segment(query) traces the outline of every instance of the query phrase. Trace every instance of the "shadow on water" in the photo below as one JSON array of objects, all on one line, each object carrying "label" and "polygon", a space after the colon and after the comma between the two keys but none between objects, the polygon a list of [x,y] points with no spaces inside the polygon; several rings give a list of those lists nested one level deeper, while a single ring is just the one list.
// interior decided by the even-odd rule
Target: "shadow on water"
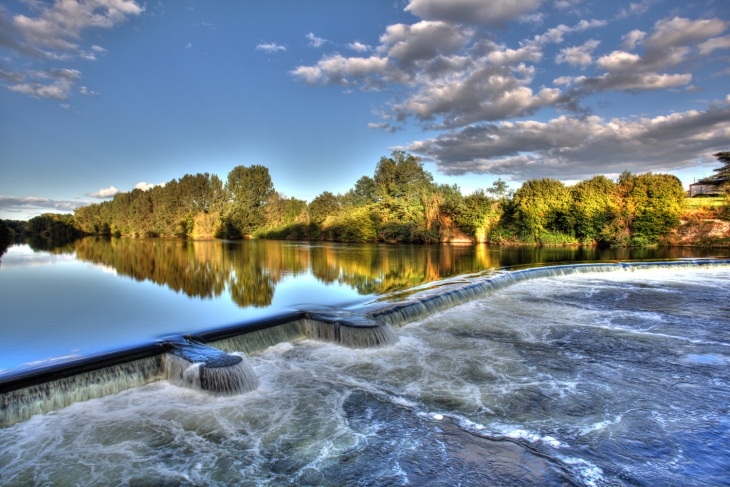
[{"label": "shadow on water", "polygon": [[230,293],[232,300],[241,307],[270,307],[277,285],[287,277],[310,274],[323,283],[349,286],[361,295],[388,294],[446,278],[492,269],[579,262],[646,260],[713,256],[718,251],[683,248],[641,248],[603,249],[592,247],[477,246],[385,244],[348,244],[259,240],[234,241],[142,238],[115,238],[87,237],[76,241],[54,242],[45,239],[28,242],[33,250],[45,250],[58,254],[75,254],[77,259],[113,268],[119,274],[140,281],[151,281],[191,297],[210,298]]}]

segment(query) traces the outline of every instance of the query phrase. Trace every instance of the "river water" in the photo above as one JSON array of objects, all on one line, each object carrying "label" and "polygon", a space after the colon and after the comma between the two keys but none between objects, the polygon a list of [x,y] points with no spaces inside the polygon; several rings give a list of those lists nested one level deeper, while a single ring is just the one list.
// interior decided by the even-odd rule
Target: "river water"
[{"label": "river water", "polygon": [[[400,340],[393,348],[354,350],[310,340],[279,344],[248,358],[261,384],[255,392],[218,398],[161,381],[38,416],[0,431],[0,485],[554,485],[730,485],[730,299],[729,268],[627,271],[542,278],[517,284],[488,296],[444,311],[397,329]],[[318,250],[301,252],[298,274],[323,287],[299,302],[327,302],[327,290],[338,285],[332,303],[349,305],[380,299],[436,279],[508,266],[540,264],[540,259],[511,260],[493,249],[463,248],[464,257],[454,258],[454,250],[438,250],[450,260],[434,259],[434,248],[414,246],[400,264],[377,272],[363,260],[368,255],[382,256],[396,247],[328,246],[331,253],[355,254],[353,259],[313,270]],[[198,305],[221,307],[231,296],[222,290],[219,299],[174,292],[165,283],[161,290]],[[556,250],[541,262],[599,261],[594,254],[571,260],[567,251]],[[106,263],[121,281],[130,269]],[[87,260],[68,250],[46,256]],[[641,259],[691,257],[684,255],[640,255]],[[8,267],[9,254],[3,257],[0,280]],[[241,314],[261,308],[236,306]],[[145,278],[127,284],[146,285],[153,280]],[[410,272],[398,276],[394,268]]]}]

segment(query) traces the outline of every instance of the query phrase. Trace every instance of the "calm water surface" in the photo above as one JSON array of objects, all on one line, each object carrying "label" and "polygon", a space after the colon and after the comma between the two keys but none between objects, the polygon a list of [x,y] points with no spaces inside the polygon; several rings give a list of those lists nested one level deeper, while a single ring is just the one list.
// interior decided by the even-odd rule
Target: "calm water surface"
[{"label": "calm water surface", "polygon": [[[567,485],[590,486],[637,485],[730,485],[730,269],[657,270],[576,275],[527,281],[400,328],[396,346],[377,350],[353,350],[309,340],[277,345],[248,359],[262,383],[255,392],[229,397],[216,397],[160,382],[67,407],[0,430],[0,485],[121,485],[164,486],[271,485]],[[69,335],[81,342],[89,334],[108,344],[121,335],[129,340],[190,331],[281,308],[314,305],[352,306],[443,277],[504,267],[602,259],[682,258],[694,256],[677,250],[604,253],[572,249],[496,249],[481,247],[354,245],[314,245],[279,242],[202,242],[86,239],[60,251],[32,253],[27,247],[16,247],[3,257],[0,272],[4,308],[22,308],[14,317],[29,327],[43,316],[49,323],[15,339],[25,350],[43,343],[42,334]],[[3,348],[11,327],[3,320]],[[45,279],[55,286],[40,287]]]},{"label": "calm water surface", "polygon": [[174,239],[86,238],[61,247],[36,251],[27,245],[14,246],[0,259],[0,306],[4,312],[0,328],[0,372],[23,366],[33,366],[155,342],[166,336],[193,334],[299,309],[353,306],[446,277],[494,269],[567,262],[587,262],[601,260],[640,260],[722,255],[716,251],[700,251],[689,249],[606,249],[417,245],[297,243],[274,241],[199,241]]}]

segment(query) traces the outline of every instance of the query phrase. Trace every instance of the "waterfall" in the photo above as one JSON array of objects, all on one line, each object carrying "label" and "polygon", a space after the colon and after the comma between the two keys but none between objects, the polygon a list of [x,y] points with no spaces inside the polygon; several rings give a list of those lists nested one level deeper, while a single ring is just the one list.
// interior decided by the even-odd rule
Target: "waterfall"
[{"label": "waterfall", "polygon": [[392,345],[398,342],[398,335],[393,328],[459,304],[486,296],[504,288],[527,280],[584,273],[635,272],[644,270],[728,267],[730,260],[715,260],[705,259],[661,262],[579,264],[526,269],[458,282],[447,282],[437,288],[416,293],[405,301],[385,305],[375,304],[356,310],[329,310],[325,313],[315,312],[293,312],[266,322],[242,325],[237,328],[207,332],[211,339],[208,343],[190,336],[180,342],[156,344],[133,352],[121,351],[102,358],[90,357],[70,366],[62,364],[56,368],[25,372],[16,376],[0,376],[0,427],[6,427],[31,417],[65,407],[73,403],[116,393],[163,379],[178,385],[215,394],[238,394],[256,389],[259,382],[245,357],[282,342],[295,342],[306,338],[334,343],[351,348],[374,348]]},{"label": "waterfall", "polygon": [[128,362],[66,377],[0,394],[0,427],[5,427],[27,419],[34,415],[42,414],[68,406],[73,403],[113,394],[160,380],[165,379],[165,355],[159,355],[152,357]]},{"label": "waterfall", "polygon": [[564,276],[573,274],[652,270],[667,268],[673,269],[730,267],[730,260],[690,260],[663,262],[613,263],[581,264],[524,269],[476,279],[465,284],[462,283],[440,288],[436,291],[426,292],[417,295],[406,301],[370,310],[365,314],[376,320],[399,326],[425,317],[429,315],[472,300],[482,298],[507,287],[524,281],[548,277]]},{"label": "waterfall", "polygon": [[249,356],[264,351],[269,347],[284,342],[295,342],[308,338],[305,326],[302,320],[296,320],[291,322],[255,331],[237,335],[227,338],[221,340],[209,341],[208,345],[218,348],[228,353],[237,352],[242,352]]},{"label": "waterfall", "polygon": [[187,336],[185,342],[175,343],[166,343],[167,353],[167,365],[166,369],[167,379],[172,383],[180,386],[221,395],[230,395],[248,392],[257,388],[259,384],[258,379],[243,353],[229,354],[217,348],[210,347],[197,337]]}]

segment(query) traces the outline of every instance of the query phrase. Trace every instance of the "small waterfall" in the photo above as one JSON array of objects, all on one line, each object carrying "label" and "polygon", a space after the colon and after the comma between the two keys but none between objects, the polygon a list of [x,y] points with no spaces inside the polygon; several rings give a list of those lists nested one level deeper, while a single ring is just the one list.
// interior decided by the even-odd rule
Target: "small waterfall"
[{"label": "small waterfall", "polygon": [[307,335],[310,339],[335,343],[350,348],[358,349],[367,348],[378,348],[393,345],[399,341],[398,335],[389,323],[380,323],[376,326],[364,327],[348,326],[338,322],[333,323],[325,322],[313,319],[304,319]]},{"label": "small waterfall", "polygon": [[294,342],[305,339],[330,342],[351,348],[375,348],[392,345],[398,342],[398,335],[389,324],[366,319],[360,316],[341,311],[334,312],[337,316],[326,315],[315,313],[305,313],[305,318],[288,323],[257,331],[242,334],[221,340],[209,342],[208,345],[216,347],[229,353],[236,352],[243,352],[248,355],[259,353],[271,346],[284,342]]},{"label": "small waterfall", "polygon": [[541,278],[563,276],[575,274],[647,270],[669,268],[677,269],[726,267],[730,265],[730,260],[694,260],[663,262],[586,264],[566,265],[519,270],[505,273],[449,288],[442,288],[435,292],[427,292],[408,301],[394,304],[367,312],[366,316],[398,326],[421,319],[436,312],[476,299],[484,297],[507,287],[524,281]]},{"label": "small waterfall", "polygon": [[305,325],[302,320],[296,320],[291,322],[264,329],[235,336],[219,340],[208,342],[208,345],[218,348],[228,353],[241,352],[249,356],[263,351],[270,347],[283,342],[295,342],[308,338]]},{"label": "small waterfall", "polygon": [[229,354],[207,345],[195,337],[186,337],[187,343],[170,343],[166,344],[168,351],[166,372],[168,381],[179,386],[221,395],[233,395],[251,391],[259,387],[259,381],[243,353]]},{"label": "small waterfall", "polygon": [[[730,260],[704,260],[660,262],[578,264],[518,270],[455,284],[446,283],[437,289],[418,293],[406,301],[383,306],[373,305],[366,311],[329,310],[325,313],[295,312],[273,323],[257,325],[269,327],[243,333],[206,343],[189,336],[186,342],[165,344],[167,353],[162,353],[162,349],[144,351],[154,356],[90,370],[97,365],[94,357],[71,373],[54,370],[35,372],[28,387],[14,379],[12,387],[0,380],[4,392],[0,393],[0,427],[5,427],[27,419],[36,414],[42,414],[65,407],[73,403],[116,393],[163,379],[184,387],[225,395],[243,393],[257,388],[259,383],[244,354],[256,354],[280,342],[295,342],[307,338],[335,343],[352,348],[372,348],[388,346],[398,342],[398,336],[393,328],[459,304],[486,296],[501,289],[527,280],[583,273],[612,272],[669,269],[714,268],[730,266]],[[126,360],[117,355],[114,360]],[[46,382],[36,384],[45,378]]]},{"label": "small waterfall", "polygon": [[165,379],[165,355],[158,356],[132,361],[87,372],[0,394],[0,427],[6,427],[27,419],[34,415],[43,414],[68,406],[73,403],[101,397],[160,380]]}]

